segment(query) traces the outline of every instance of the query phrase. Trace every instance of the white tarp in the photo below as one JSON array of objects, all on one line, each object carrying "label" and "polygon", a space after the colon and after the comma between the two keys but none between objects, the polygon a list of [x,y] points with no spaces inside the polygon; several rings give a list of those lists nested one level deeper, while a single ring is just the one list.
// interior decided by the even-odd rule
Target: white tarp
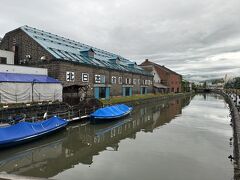
[{"label": "white tarp", "polygon": [[[32,102],[32,97],[34,102],[43,101],[54,101],[59,100],[57,101],[62,101],[62,85],[59,83],[33,83],[35,84],[29,83],[23,83],[5,82],[1,82],[0,85],[0,103],[21,103]],[[32,92],[33,90],[33,94],[32,96]]]},{"label": "white tarp", "polygon": [[31,83],[15,83],[7,82],[3,82],[1,83],[0,84],[0,102],[3,103],[22,103],[31,102],[32,98],[32,87]]},{"label": "white tarp", "polygon": [[62,90],[63,88],[61,84],[59,83],[35,83],[34,86],[34,91],[33,95],[34,101],[54,101],[59,100],[57,101],[62,101]]}]

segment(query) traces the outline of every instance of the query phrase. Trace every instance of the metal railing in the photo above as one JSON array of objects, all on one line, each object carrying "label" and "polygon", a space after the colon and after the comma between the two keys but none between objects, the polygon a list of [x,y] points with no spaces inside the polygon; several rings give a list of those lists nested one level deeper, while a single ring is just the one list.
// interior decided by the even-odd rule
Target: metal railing
[{"label": "metal railing", "polygon": [[0,120],[0,124],[8,123],[9,124],[15,124],[15,123],[23,121],[32,122],[42,121],[42,120],[50,118],[54,116],[57,116],[64,119],[71,121],[75,119],[81,119],[82,117],[86,117],[88,116],[98,108],[101,108],[99,107],[94,106],[90,108],[85,108],[81,109],[80,110],[78,106],[73,106],[63,111],[57,111],[53,112],[43,111],[40,113],[29,115],[22,113],[22,118],[18,120],[17,120],[13,118],[2,119]]}]

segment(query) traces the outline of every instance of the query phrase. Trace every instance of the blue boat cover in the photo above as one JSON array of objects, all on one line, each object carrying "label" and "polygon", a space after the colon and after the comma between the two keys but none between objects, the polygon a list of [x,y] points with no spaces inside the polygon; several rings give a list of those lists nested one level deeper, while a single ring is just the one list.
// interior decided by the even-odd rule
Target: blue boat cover
[{"label": "blue boat cover", "polygon": [[131,112],[132,108],[133,107],[130,107],[124,104],[116,104],[118,105],[109,106],[102,108],[101,108],[97,110],[93,113],[92,112],[91,117],[96,118],[117,118],[125,115]]},{"label": "blue boat cover", "polygon": [[39,83],[60,83],[59,81],[53,78],[49,77],[45,75],[39,75],[25,74],[9,73],[0,73],[0,82],[21,82],[32,83],[30,82]]},{"label": "blue boat cover", "polygon": [[48,132],[50,132],[54,130],[60,128],[58,127],[63,127],[67,125],[68,121],[64,120],[55,116],[51,118],[44,121],[32,123],[28,122],[21,122],[17,124],[11,126],[5,127],[0,128],[0,145],[1,145],[22,140],[27,139],[33,137],[39,136]]}]

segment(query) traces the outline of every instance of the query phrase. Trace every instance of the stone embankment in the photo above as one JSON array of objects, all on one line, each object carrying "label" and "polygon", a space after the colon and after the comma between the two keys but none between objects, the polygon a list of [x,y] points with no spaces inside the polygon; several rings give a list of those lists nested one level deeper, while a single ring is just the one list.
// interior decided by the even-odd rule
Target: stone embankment
[{"label": "stone embankment", "polygon": [[116,97],[112,98],[109,100],[102,100],[100,101],[104,104],[102,105],[110,105],[115,104],[124,103],[131,106],[141,105],[143,104],[152,103],[164,100],[168,100],[176,98],[184,97],[194,95],[192,94],[196,94],[193,92],[188,92],[184,93],[180,93],[172,94],[174,93],[166,94],[155,94],[145,95],[129,97]]},{"label": "stone embankment", "polygon": [[232,126],[233,130],[233,150],[234,166],[235,170],[234,171],[235,176],[234,179],[236,180],[240,180],[240,115],[237,107],[236,104],[229,94],[228,94],[223,91],[212,91],[214,92],[222,95],[225,99],[225,100],[228,104],[230,109],[231,115],[231,120],[230,125]]}]

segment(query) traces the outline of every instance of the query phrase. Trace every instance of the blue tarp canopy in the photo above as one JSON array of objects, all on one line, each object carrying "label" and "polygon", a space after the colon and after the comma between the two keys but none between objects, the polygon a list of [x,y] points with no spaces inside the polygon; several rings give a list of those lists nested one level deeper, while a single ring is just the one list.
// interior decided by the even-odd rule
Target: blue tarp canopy
[{"label": "blue tarp canopy", "polygon": [[21,122],[15,125],[10,126],[8,127],[0,128],[0,146],[3,145],[7,144],[14,143],[28,139],[30,139],[34,137],[43,135],[44,134],[55,130],[61,127],[62,127],[66,126],[68,122],[65,120],[55,116],[51,118],[41,122],[29,123],[31,122]]},{"label": "blue tarp canopy", "polygon": [[53,78],[49,77],[45,75],[39,75],[25,74],[9,73],[0,73],[0,82],[11,82],[28,83],[33,83],[31,82],[38,83],[60,83],[59,81]]},{"label": "blue tarp canopy", "polygon": [[93,113],[92,112],[91,117],[97,119],[97,118],[104,119],[118,118],[124,116],[129,113],[131,112],[132,108],[133,107],[130,107],[124,104],[116,104],[118,105],[106,106],[108,107],[101,108],[97,110]]}]

